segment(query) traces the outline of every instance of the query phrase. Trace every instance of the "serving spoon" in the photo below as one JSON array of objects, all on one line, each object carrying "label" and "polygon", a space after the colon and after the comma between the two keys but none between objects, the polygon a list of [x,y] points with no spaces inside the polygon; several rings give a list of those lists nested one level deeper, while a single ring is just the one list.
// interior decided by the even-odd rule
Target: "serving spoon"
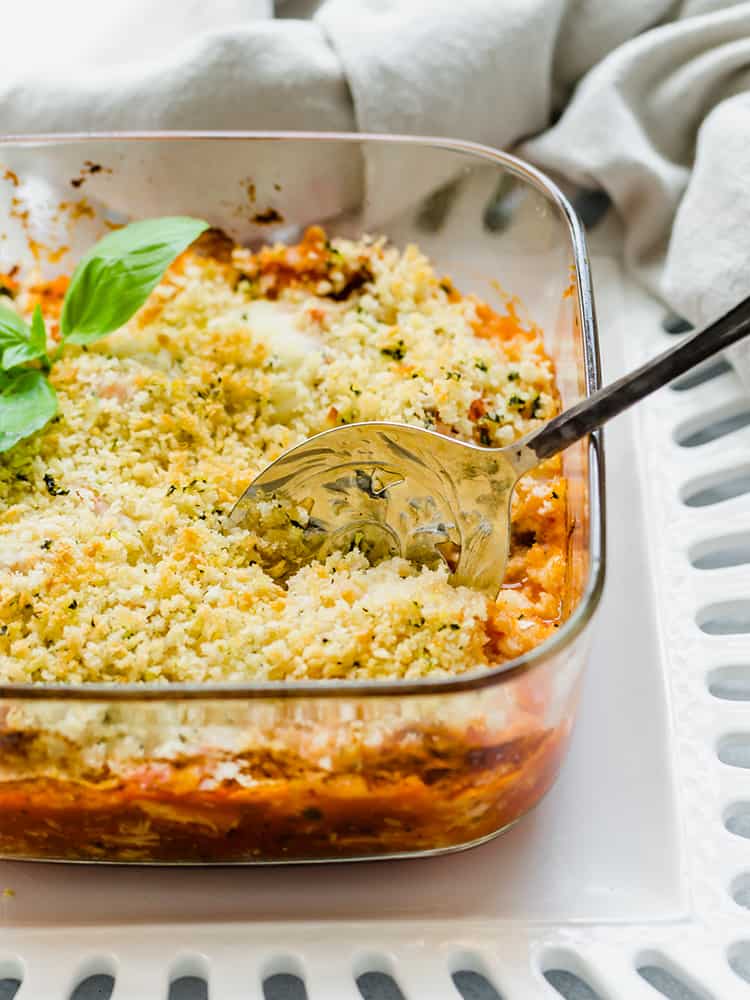
[{"label": "serving spoon", "polygon": [[286,567],[286,575],[310,560],[323,558],[334,549],[362,548],[374,561],[394,554],[431,567],[445,561],[451,572],[450,581],[496,596],[503,579],[509,551],[511,494],[519,478],[544,460],[559,453],[635,403],[750,333],[750,301],[748,297],[712,324],[586,398],[511,445],[501,448],[486,448],[414,426],[390,422],[366,422],[344,425],[319,433],[282,454],[255,478],[230,512],[230,523],[240,525],[259,504],[270,501],[283,509],[308,511],[309,515],[302,527],[302,544]]}]

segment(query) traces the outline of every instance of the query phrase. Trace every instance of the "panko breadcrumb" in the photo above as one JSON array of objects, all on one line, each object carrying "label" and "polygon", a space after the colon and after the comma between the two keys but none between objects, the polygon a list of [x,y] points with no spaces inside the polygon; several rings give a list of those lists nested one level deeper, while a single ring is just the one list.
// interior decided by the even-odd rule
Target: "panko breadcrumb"
[{"label": "panko breadcrumb", "polygon": [[[225,517],[251,479],[286,448],[337,424],[371,419],[403,421],[492,446],[505,445],[558,411],[554,372],[538,328],[523,323],[512,306],[502,315],[452,287],[413,245],[401,251],[380,240],[331,240],[313,227],[298,246],[246,251],[210,234],[178,259],[143,308],[125,328],[88,348],[69,348],[51,372],[61,411],[51,424],[4,455],[0,469],[0,676],[11,682],[142,682],[276,680],[315,678],[407,678],[453,674],[500,663],[542,642],[560,622],[565,572],[565,483],[554,459],[523,480],[514,498],[512,559],[497,601],[448,582],[448,569],[419,569],[398,558],[371,567],[358,550],[307,565],[283,583],[263,561],[263,539],[246,528],[229,528]],[[65,280],[19,288],[14,304],[26,315],[42,299],[53,333]]]}]

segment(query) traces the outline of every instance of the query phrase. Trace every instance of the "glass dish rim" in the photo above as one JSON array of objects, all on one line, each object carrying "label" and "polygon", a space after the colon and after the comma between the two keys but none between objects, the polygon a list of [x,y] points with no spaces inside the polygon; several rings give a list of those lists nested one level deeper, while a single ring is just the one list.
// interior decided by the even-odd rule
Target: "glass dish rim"
[{"label": "glass dish rim", "polygon": [[[333,680],[188,683],[106,683],[50,684],[0,683],[0,699],[99,701],[157,701],[303,698],[423,696],[477,690],[513,679],[569,646],[591,620],[602,594],[605,571],[605,511],[603,443],[601,430],[590,435],[588,448],[590,521],[588,578],[578,606],[552,637],[523,655],[488,670],[481,667],[455,677],[381,681]],[[556,205],[567,227],[577,275],[577,297],[581,328],[585,382],[588,395],[600,387],[601,381],[598,337],[588,253],[583,226],[575,210],[558,186],[539,169],[512,154],[473,141],[434,136],[347,132],[223,130],[124,131],[0,134],[0,150],[10,147],[122,141],[126,143],[198,141],[282,141],[363,143],[431,147],[462,153],[505,168],[531,185]]]}]

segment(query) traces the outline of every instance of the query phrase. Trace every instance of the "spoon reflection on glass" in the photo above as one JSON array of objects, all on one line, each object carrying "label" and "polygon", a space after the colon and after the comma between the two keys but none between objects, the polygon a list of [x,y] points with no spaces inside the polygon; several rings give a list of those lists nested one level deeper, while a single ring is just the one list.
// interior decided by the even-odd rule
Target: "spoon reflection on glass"
[{"label": "spoon reflection on glass", "polygon": [[518,479],[543,460],[553,456],[635,403],[750,333],[750,298],[744,300],[717,321],[628,374],[601,389],[510,446],[499,449],[481,447],[420,428],[397,423],[371,422],[346,425],[317,434],[281,455],[255,478],[230,513],[231,524],[242,524],[260,502],[272,502],[309,511],[296,565],[357,544],[374,559],[397,555],[426,565],[448,564],[453,584],[469,586],[495,597],[502,582],[508,557],[511,496]]}]

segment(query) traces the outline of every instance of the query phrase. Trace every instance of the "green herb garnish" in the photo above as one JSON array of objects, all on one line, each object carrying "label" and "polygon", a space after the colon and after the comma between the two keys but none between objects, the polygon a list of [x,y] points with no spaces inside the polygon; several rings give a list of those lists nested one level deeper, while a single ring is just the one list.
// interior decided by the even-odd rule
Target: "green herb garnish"
[{"label": "green herb garnish", "polygon": [[20,368],[9,372],[0,371],[0,453],[9,450],[20,440],[42,428],[57,413],[57,399],[55,390],[41,371],[24,368]]},{"label": "green herb garnish", "polygon": [[381,348],[381,352],[384,356],[389,357],[395,360],[401,360],[405,357],[406,349],[403,340],[399,340],[394,347]]},{"label": "green herb garnish", "polygon": [[50,473],[45,473],[43,477],[46,488],[51,497],[69,495],[69,490],[58,487],[54,478]]},{"label": "green herb garnish", "polygon": [[7,451],[19,441],[42,428],[58,413],[57,395],[46,375],[67,343],[87,345],[122,327],[145,302],[173,260],[209,226],[205,221],[184,217],[167,217],[133,223],[104,237],[82,258],[74,272],[63,302],[60,326],[62,342],[51,358],[47,353],[47,338],[42,312],[37,304],[30,326],[11,308],[0,304],[0,452]]},{"label": "green herb garnish", "polygon": [[80,261],[72,277],[63,305],[61,317],[61,333],[67,342],[82,344],[90,343],[122,327],[145,302],[173,260],[209,226],[206,222],[186,217],[168,217],[137,222],[109,234],[97,243]]},{"label": "green herb garnish", "polygon": [[34,312],[31,327],[11,308],[0,304],[0,367],[5,372],[24,363],[44,357],[46,353],[46,334],[41,311],[38,304]]}]

